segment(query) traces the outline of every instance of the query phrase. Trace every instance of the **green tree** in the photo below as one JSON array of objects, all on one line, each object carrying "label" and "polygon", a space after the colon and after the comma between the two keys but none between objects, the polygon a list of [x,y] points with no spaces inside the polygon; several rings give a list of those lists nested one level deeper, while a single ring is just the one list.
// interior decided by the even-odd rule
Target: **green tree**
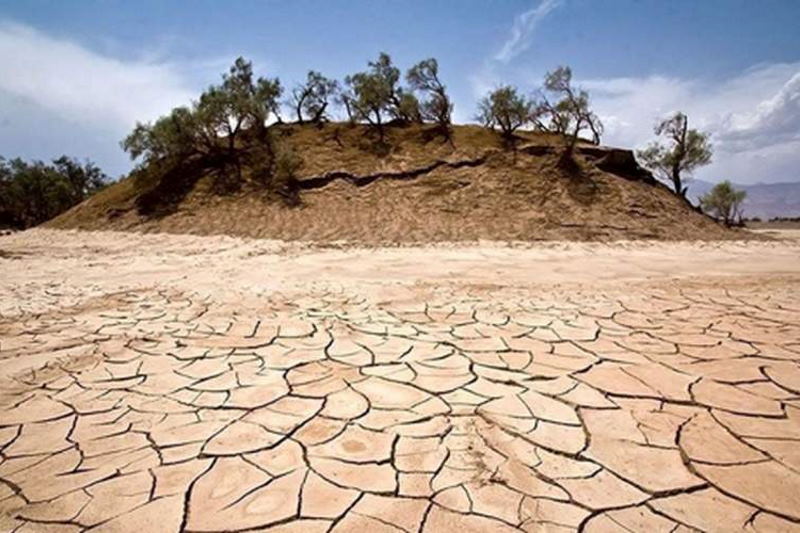
[{"label": "green tree", "polygon": [[422,118],[419,102],[412,92],[406,90],[399,86],[400,70],[392,64],[390,56],[382,52],[376,61],[369,61],[367,70],[345,77],[346,90],[340,95],[340,102],[345,106],[350,121],[365,121],[376,128],[382,142],[385,136],[385,121],[389,118],[406,122],[421,122]]},{"label": "green tree", "polygon": [[638,157],[644,166],[650,170],[662,181],[671,182],[675,193],[684,198],[686,197],[685,175],[690,175],[695,169],[711,162],[712,154],[712,146],[708,139],[708,134],[697,130],[688,128],[688,118],[683,112],[676,112],[674,115],[658,123],[654,130],[656,135],[666,137],[667,143],[653,142],[644,149],[637,152]]},{"label": "green tree", "polygon": [[[545,129],[562,135],[567,139],[564,157],[571,158],[581,132],[587,129],[592,135],[592,141],[598,145],[604,128],[597,115],[590,110],[588,93],[584,90],[572,87],[572,70],[568,67],[562,66],[546,74],[544,82],[544,95],[542,100],[536,108],[532,119]],[[552,101],[548,98],[547,94],[551,95]],[[542,119],[548,121],[543,124]]]},{"label": "green tree", "polygon": [[302,124],[305,118],[314,123],[318,123],[327,118],[327,109],[331,100],[336,96],[339,88],[338,82],[327,78],[318,72],[312,70],[308,72],[305,83],[297,85],[292,92],[292,103],[298,122]]},{"label": "green tree", "polygon": [[39,161],[28,162],[18,159],[6,160],[0,157],[0,225],[22,228],[34,226],[50,219],[89,197],[103,187],[108,179],[97,166],[90,162],[82,164],[73,159],[63,156],[49,164]]},{"label": "green tree", "polygon": [[87,160],[83,165],[75,159],[64,155],[53,160],[52,164],[57,174],[63,177],[69,185],[68,189],[69,199],[74,205],[84,200],[106,186],[108,178],[99,167]]},{"label": "green tree", "polygon": [[268,120],[273,116],[280,121],[278,100],[283,90],[278,79],[259,78],[254,81],[251,63],[239,57],[226,75],[223,75],[223,83],[219,86],[211,86],[201,96],[196,106],[196,112],[202,129],[225,139],[229,154],[233,157],[237,148],[236,143],[240,134],[246,131],[257,141],[262,141]]},{"label": "green tree", "polygon": [[422,123],[423,119],[419,101],[413,93],[398,87],[392,99],[392,105],[390,108],[390,113],[393,119],[408,123]]},{"label": "green tree", "polygon": [[121,142],[121,146],[130,156],[132,160],[140,160],[140,165],[143,166],[170,158],[181,159],[185,158],[196,153],[207,153],[213,151],[217,142],[216,133],[210,128],[205,131],[201,129],[196,111],[185,107],[179,107],[173,109],[169,115],[163,116],[151,123],[137,123],[131,133]]},{"label": "green tree", "polygon": [[700,200],[701,207],[707,213],[722,221],[729,226],[737,220],[741,220],[742,214],[742,204],[746,196],[746,191],[742,190],[736,190],[728,180],[717,184],[705,195]]},{"label": "green tree", "polygon": [[409,69],[406,75],[406,81],[412,89],[425,95],[425,99],[421,102],[420,107],[422,119],[431,121],[437,124],[447,139],[450,139],[451,131],[451,119],[453,107],[444,85],[440,80],[438,74],[438,63],[436,59],[431,58],[421,61]]},{"label": "green tree", "polygon": [[133,174],[141,192],[137,201],[140,209],[149,210],[173,201],[189,191],[196,180],[207,174],[213,176],[215,189],[222,191],[234,190],[241,186],[244,166],[252,167],[260,180],[267,184],[273,168],[274,150],[269,127],[272,121],[280,122],[279,99],[283,91],[278,78],[255,77],[251,63],[240,56],[223,76],[221,84],[209,86],[190,106],[176,107],[168,114],[151,123],[139,123],[120,144],[138,164]]},{"label": "green tree", "polygon": [[377,129],[382,142],[385,134],[384,127],[385,117],[389,112],[393,104],[396,85],[399,78],[399,70],[392,66],[390,57],[386,53],[381,53],[377,61],[369,62],[367,71],[357,73],[346,77],[345,82],[350,90],[346,93],[348,112],[353,119],[366,121]]},{"label": "green tree", "polygon": [[335,98],[336,102],[344,108],[347,116],[348,122],[355,123],[358,119],[354,104],[356,97],[351,85],[349,82],[349,77],[345,77],[345,85],[341,87]]},{"label": "green tree", "polygon": [[13,173],[9,163],[6,159],[0,156],[0,227],[8,226],[9,227],[16,227],[15,207],[16,199],[13,195],[12,189],[13,187]]},{"label": "green tree", "polygon": [[479,110],[477,118],[486,128],[499,128],[504,138],[509,141],[513,139],[515,131],[529,122],[534,108],[533,101],[519,94],[516,88],[512,86],[502,86],[491,92],[480,101],[478,105]]},{"label": "green tree", "polygon": [[144,166],[157,161],[169,160],[179,162],[195,156],[218,159],[222,156],[228,161],[237,161],[243,150],[267,143],[267,124],[273,118],[279,121],[278,104],[282,89],[278,79],[262,78],[254,79],[251,63],[240,57],[223,77],[222,84],[210,86],[190,107],[177,107],[168,115],[146,124],[138,123],[121,144],[134,160],[140,159]]},{"label": "green tree", "polygon": [[239,57],[226,75],[223,75],[223,82],[220,88],[230,102],[230,120],[235,121],[241,121],[244,128],[260,134],[272,116],[280,123],[279,100],[283,90],[278,78],[254,78],[251,62]]}]

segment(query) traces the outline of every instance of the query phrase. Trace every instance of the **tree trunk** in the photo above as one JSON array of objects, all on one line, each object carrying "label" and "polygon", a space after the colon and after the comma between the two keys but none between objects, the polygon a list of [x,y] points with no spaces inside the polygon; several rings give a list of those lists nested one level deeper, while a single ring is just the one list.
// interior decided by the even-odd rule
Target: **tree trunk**
[{"label": "tree trunk", "polygon": [[381,119],[380,112],[376,112],[376,123],[378,128],[379,134],[379,139],[380,143],[384,144],[384,127]]},{"label": "tree trunk", "polygon": [[345,107],[346,112],[348,117],[348,121],[351,123],[355,122],[354,121],[350,103],[349,98],[345,97],[342,100],[342,101]]},{"label": "tree trunk", "polygon": [[317,123],[321,122],[323,116],[324,116],[326,109],[328,105],[328,102],[325,102],[311,119],[312,122]]},{"label": "tree trunk", "polygon": [[671,181],[672,179],[674,189],[676,194],[684,198],[686,197],[686,189],[683,185],[678,165],[673,165],[671,173]]},{"label": "tree trunk", "polygon": [[686,189],[683,185],[680,173],[680,167],[686,155],[686,138],[688,126],[688,121],[687,116],[683,115],[680,132],[680,134],[676,148],[675,161],[672,168],[672,180],[677,194],[685,199],[686,197]]}]

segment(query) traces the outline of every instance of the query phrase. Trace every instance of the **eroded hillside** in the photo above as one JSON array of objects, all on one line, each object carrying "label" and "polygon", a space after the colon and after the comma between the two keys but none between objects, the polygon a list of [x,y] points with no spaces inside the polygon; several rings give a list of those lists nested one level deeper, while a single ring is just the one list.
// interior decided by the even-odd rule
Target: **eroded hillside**
[{"label": "eroded hillside", "polygon": [[[578,168],[569,172],[558,165],[559,139],[547,134],[522,133],[514,150],[504,146],[496,133],[476,126],[455,126],[452,143],[445,142],[432,127],[414,126],[390,128],[385,146],[377,144],[366,127],[329,123],[323,126],[277,126],[274,133],[303,160],[294,185],[295,201],[286,203],[279,195],[269,194],[245,168],[236,189],[221,193],[210,175],[179,175],[181,186],[167,194],[144,190],[134,177],[125,179],[48,223],[49,227],[203,234],[225,234],[276,239],[325,241],[342,240],[370,243],[493,240],[609,240],[635,238],[668,239],[718,239],[741,238],[744,234],[724,228],[694,210],[637,166],[630,151],[602,148],[587,144],[578,145]],[[142,199],[147,193],[150,206],[144,210]]]}]

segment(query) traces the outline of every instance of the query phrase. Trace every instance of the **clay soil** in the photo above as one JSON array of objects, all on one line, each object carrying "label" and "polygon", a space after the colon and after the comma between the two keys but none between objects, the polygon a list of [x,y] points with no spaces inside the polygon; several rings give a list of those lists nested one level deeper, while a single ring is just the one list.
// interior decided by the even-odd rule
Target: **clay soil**
[{"label": "clay soil", "polygon": [[36,230],[0,237],[0,531],[337,531],[798,531],[800,518],[800,234],[786,230],[768,241],[463,244],[373,247],[204,236]]}]

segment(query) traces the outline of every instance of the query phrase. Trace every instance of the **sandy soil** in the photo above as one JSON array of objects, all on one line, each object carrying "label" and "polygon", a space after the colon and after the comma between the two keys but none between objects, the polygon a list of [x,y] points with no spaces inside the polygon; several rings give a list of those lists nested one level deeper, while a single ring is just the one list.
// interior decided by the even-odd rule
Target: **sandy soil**
[{"label": "sandy soil", "polygon": [[387,153],[376,151],[368,127],[329,123],[326,127],[285,125],[281,136],[304,161],[298,173],[296,206],[288,208],[284,197],[271,195],[259,170],[244,168],[237,190],[221,194],[217,177],[190,168],[158,179],[158,167],[146,174],[150,179],[125,178],[45,224],[54,229],[107,230],[200,235],[230,235],[253,238],[324,242],[343,240],[377,247],[394,243],[437,243],[482,240],[560,241],[673,240],[740,240],[753,234],[725,228],[697,212],[637,165],[632,151],[582,143],[578,145],[579,172],[568,172],[559,165],[560,139],[549,134],[522,132],[516,151],[507,151],[498,135],[478,126],[455,126],[453,144],[444,142],[428,127],[389,127]]},{"label": "sandy soil", "polygon": [[572,531],[796,531],[800,526],[800,231],[773,232],[774,241],[473,244],[375,248],[179,235],[36,230],[0,237],[0,531],[356,531]]}]

